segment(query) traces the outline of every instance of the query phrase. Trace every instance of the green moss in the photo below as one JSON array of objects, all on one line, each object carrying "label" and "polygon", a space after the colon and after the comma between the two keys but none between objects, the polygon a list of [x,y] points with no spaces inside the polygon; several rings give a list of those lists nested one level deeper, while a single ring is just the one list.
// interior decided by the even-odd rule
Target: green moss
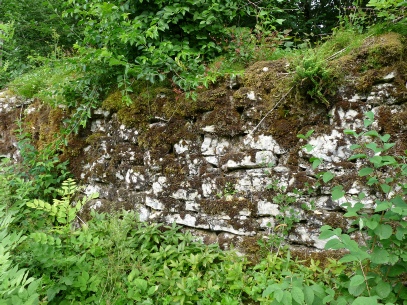
[{"label": "green moss", "polygon": [[104,133],[96,132],[97,133],[93,133],[87,137],[85,141],[87,143],[85,144],[93,145],[99,141],[101,137],[104,137],[105,135]]},{"label": "green moss", "polygon": [[199,202],[202,210],[205,214],[212,215],[227,215],[231,218],[238,216],[240,211],[247,210],[254,214],[255,204],[249,200],[244,198],[233,198],[232,200],[220,199],[212,200],[204,199]]}]

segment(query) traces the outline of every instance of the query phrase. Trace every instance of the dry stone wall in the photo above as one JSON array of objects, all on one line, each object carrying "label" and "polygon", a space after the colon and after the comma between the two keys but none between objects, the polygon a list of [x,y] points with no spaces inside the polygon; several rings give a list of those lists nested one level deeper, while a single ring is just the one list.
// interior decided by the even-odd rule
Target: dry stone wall
[{"label": "dry stone wall", "polygon": [[[248,69],[244,77],[227,80],[208,90],[201,92],[196,102],[183,104],[169,92],[158,92],[154,99],[154,109],[148,113],[142,111],[142,103],[135,98],[135,105],[118,109],[107,104],[95,111],[88,128],[71,141],[66,153],[70,160],[72,170],[84,186],[85,193],[99,192],[100,196],[90,208],[105,210],[124,208],[138,211],[141,220],[170,223],[175,222],[189,229],[209,243],[218,241],[224,248],[232,243],[243,248],[272,232],[282,216],[281,204],[274,199],[281,192],[297,199],[291,206],[298,221],[286,239],[294,247],[322,249],[325,243],[318,239],[319,229],[323,224],[344,228],[349,226],[339,202],[331,200],[329,186],[340,184],[344,186],[348,198],[363,191],[369,193],[364,202],[367,208],[373,207],[375,194],[365,188],[363,179],[358,178],[357,171],[362,164],[346,160],[352,155],[349,146],[357,140],[343,133],[344,129],[364,130],[363,115],[366,111],[373,111],[378,118],[373,127],[381,133],[390,133],[395,144],[393,153],[402,155],[407,148],[407,108],[406,67],[399,62],[404,54],[403,40],[383,37],[371,40],[355,54],[332,64],[348,68],[347,74],[335,94],[329,96],[330,106],[319,104],[306,97],[299,98],[294,93],[284,97],[289,90],[289,64],[283,60],[257,63]],[[21,107],[30,112],[32,100],[22,102],[3,90],[0,100],[0,115],[3,122],[12,122],[11,116],[21,112]],[[11,145],[10,126],[3,123],[0,127],[0,155],[17,158],[15,146]],[[307,189],[316,184],[318,171],[335,171],[336,177],[328,186],[316,187],[309,193],[295,194],[295,190]],[[385,61],[380,69],[360,69],[369,59],[368,54],[371,47],[379,48]],[[296,137],[298,133],[304,134],[311,129],[315,130],[308,142],[315,147],[311,154],[304,149],[305,141]],[[313,169],[309,160],[312,155],[324,161],[318,170]],[[399,57],[385,55],[396,50]]]}]

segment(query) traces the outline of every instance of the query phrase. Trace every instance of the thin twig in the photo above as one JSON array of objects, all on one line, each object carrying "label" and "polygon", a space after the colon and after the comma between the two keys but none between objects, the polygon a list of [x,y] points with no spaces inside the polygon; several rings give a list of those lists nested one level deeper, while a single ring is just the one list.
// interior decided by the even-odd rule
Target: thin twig
[{"label": "thin twig", "polygon": [[255,130],[259,127],[264,120],[278,105],[284,100],[294,87],[293,85],[281,98],[274,106],[271,110],[266,113],[266,114],[261,120],[258,124],[253,130],[249,132],[249,134],[253,134]]},{"label": "thin twig", "polygon": [[328,57],[326,60],[328,61],[333,59],[338,55],[344,52],[347,48],[348,47],[344,48]]}]

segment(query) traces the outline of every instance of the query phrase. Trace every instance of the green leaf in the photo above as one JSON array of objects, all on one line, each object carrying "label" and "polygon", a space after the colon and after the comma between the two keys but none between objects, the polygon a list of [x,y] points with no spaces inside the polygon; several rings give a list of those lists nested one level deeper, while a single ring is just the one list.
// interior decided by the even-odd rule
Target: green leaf
[{"label": "green leaf", "polygon": [[277,302],[281,302],[284,296],[284,291],[281,289],[279,289],[274,292],[274,297]]},{"label": "green leaf", "polygon": [[383,192],[387,194],[391,191],[392,187],[390,185],[386,184],[380,184],[380,186]]},{"label": "green leaf", "polygon": [[350,281],[349,286],[353,287],[358,286],[363,283],[365,282],[365,280],[363,276],[361,275],[356,275],[354,276],[350,279]]},{"label": "green leaf", "polygon": [[365,116],[367,119],[374,120],[374,113],[371,111],[369,111],[365,113]]},{"label": "green leaf", "polygon": [[292,305],[292,296],[290,292],[288,291],[284,291],[283,299],[282,300],[282,304],[287,305]]},{"label": "green leaf", "polygon": [[344,134],[353,135],[353,136],[358,137],[358,134],[353,130],[346,129],[342,132],[344,132]]},{"label": "green leaf", "polygon": [[357,159],[362,159],[367,157],[367,155],[365,154],[355,154],[348,158],[348,162],[349,161]]},{"label": "green leaf", "polygon": [[378,183],[379,182],[377,178],[378,177],[373,177],[369,178],[367,182],[366,181],[367,185],[371,186]]},{"label": "green leaf", "polygon": [[341,186],[335,186],[332,190],[332,200],[337,200],[341,198],[345,195],[345,191],[343,191],[343,187]]},{"label": "green leaf", "polygon": [[[387,142],[390,138],[390,135],[388,134],[384,134],[386,135],[380,136],[380,138],[383,142]],[[391,147],[395,145],[395,143],[390,143],[391,145]]]},{"label": "green leaf", "polygon": [[312,157],[313,158],[310,158],[311,163],[312,161],[312,168],[315,169],[322,163],[322,160],[320,158]]},{"label": "green leaf", "polygon": [[376,205],[375,212],[379,212],[384,211],[390,208],[391,208],[392,204],[391,202],[387,201],[381,201],[377,200],[376,203]]},{"label": "green leaf", "polygon": [[377,301],[377,297],[375,296],[373,297],[359,297],[354,300],[351,305],[375,305],[380,304]]},{"label": "green leaf", "polygon": [[344,248],[344,244],[337,238],[332,238],[334,239],[330,239],[325,245],[324,249],[329,250],[327,249],[332,249],[336,250],[338,249],[342,249]]},{"label": "green leaf", "polygon": [[371,262],[375,264],[387,264],[389,261],[389,254],[387,250],[378,248],[375,248],[372,253],[371,256]]},{"label": "green leaf", "polygon": [[375,234],[379,236],[380,240],[387,239],[392,235],[393,231],[391,226],[387,224],[379,224],[374,231]]},{"label": "green leaf", "polygon": [[371,130],[367,132],[364,134],[366,136],[379,137],[379,133],[375,130]]},{"label": "green leaf", "polygon": [[147,290],[148,282],[146,280],[142,279],[135,279],[133,282],[134,286],[143,292]]},{"label": "green leaf", "polygon": [[392,290],[392,289],[391,285],[383,280],[381,280],[377,285],[375,288],[376,288],[376,292],[379,297],[383,299],[387,298],[391,292]]},{"label": "green leaf", "polygon": [[313,304],[315,296],[314,297],[314,292],[312,288],[308,286],[305,286],[304,289],[304,298],[305,304],[309,305]]},{"label": "green leaf", "polygon": [[373,142],[369,143],[365,145],[366,147],[367,148],[373,150],[373,151],[375,154],[380,152],[383,150],[380,148],[378,148],[377,144]]},{"label": "green leaf", "polygon": [[310,152],[314,149],[314,146],[310,144],[307,144],[302,147],[302,148],[306,150],[308,154]]},{"label": "green leaf", "polygon": [[349,150],[354,150],[359,148],[362,146],[358,144],[352,144],[349,148],[351,149]]},{"label": "green leaf", "polygon": [[381,165],[383,157],[376,155],[378,156],[374,156],[369,159],[370,162],[376,165],[375,166],[375,167],[379,167]]},{"label": "green leaf", "polygon": [[336,176],[332,173],[330,172],[326,172],[324,173],[322,178],[324,183],[326,183],[333,179]]},{"label": "green leaf", "polygon": [[373,173],[374,169],[369,167],[364,167],[366,168],[361,168],[363,169],[359,170],[359,176],[362,177],[369,175],[372,173]]},{"label": "green leaf", "polygon": [[394,143],[385,143],[383,146],[383,151],[385,151],[391,148],[396,144]]},{"label": "green leaf", "polygon": [[314,130],[309,130],[305,135],[301,134],[298,134],[297,137],[303,139],[307,139],[313,134]]},{"label": "green leaf", "polygon": [[300,304],[302,304],[304,301],[305,296],[304,295],[303,290],[298,287],[293,287],[291,291],[291,294],[294,301]]},{"label": "green leaf", "polygon": [[152,295],[158,290],[158,286],[153,286],[149,288],[147,292],[148,295]]}]

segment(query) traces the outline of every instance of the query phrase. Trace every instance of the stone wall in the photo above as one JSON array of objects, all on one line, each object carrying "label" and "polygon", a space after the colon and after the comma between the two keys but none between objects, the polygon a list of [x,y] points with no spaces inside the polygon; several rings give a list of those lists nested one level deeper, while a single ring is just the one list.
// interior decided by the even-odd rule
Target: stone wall
[{"label": "stone wall", "polygon": [[[138,96],[133,97],[134,105],[127,107],[114,102],[115,92],[95,111],[88,128],[73,139],[63,157],[69,158],[72,171],[85,187],[85,193],[99,192],[100,197],[90,208],[105,210],[124,208],[139,211],[141,220],[170,223],[175,222],[190,229],[209,243],[218,241],[224,248],[232,243],[243,248],[273,231],[281,214],[281,204],[276,203],[275,197],[281,192],[296,199],[292,206],[298,221],[286,240],[294,246],[321,250],[325,242],[318,240],[319,228],[324,224],[345,228],[349,222],[342,216],[344,211],[340,204],[331,200],[329,187],[342,183],[349,198],[363,190],[369,195],[364,202],[367,208],[373,207],[375,194],[365,188],[363,179],[358,178],[357,171],[362,164],[347,160],[351,154],[348,146],[357,140],[343,134],[344,129],[364,130],[363,115],[366,111],[373,111],[378,118],[373,127],[381,133],[390,133],[395,144],[392,153],[403,154],[407,147],[407,79],[403,38],[392,35],[371,38],[353,54],[332,61],[329,65],[344,72],[336,91],[326,96],[330,103],[329,107],[304,96],[299,96],[297,88],[291,89],[289,63],[283,60],[257,63],[248,69],[243,77],[223,80],[209,90],[201,90],[196,102],[178,99],[170,90],[153,91],[153,101],[149,105]],[[40,105],[32,100],[21,102],[4,91],[0,97],[0,155],[18,158],[11,139],[11,117],[17,117],[24,106],[27,122],[33,121],[33,114]],[[314,130],[308,142],[315,146],[312,155],[324,160],[319,170],[313,170],[309,159],[311,155],[302,147],[307,143],[296,136]],[[326,186],[314,187],[311,193],[294,194],[295,190],[307,189],[316,184],[318,171],[335,171],[336,177]],[[372,49],[380,51],[380,68],[368,66]],[[51,120],[49,108],[44,120]],[[45,129],[35,123],[31,128]]]}]

